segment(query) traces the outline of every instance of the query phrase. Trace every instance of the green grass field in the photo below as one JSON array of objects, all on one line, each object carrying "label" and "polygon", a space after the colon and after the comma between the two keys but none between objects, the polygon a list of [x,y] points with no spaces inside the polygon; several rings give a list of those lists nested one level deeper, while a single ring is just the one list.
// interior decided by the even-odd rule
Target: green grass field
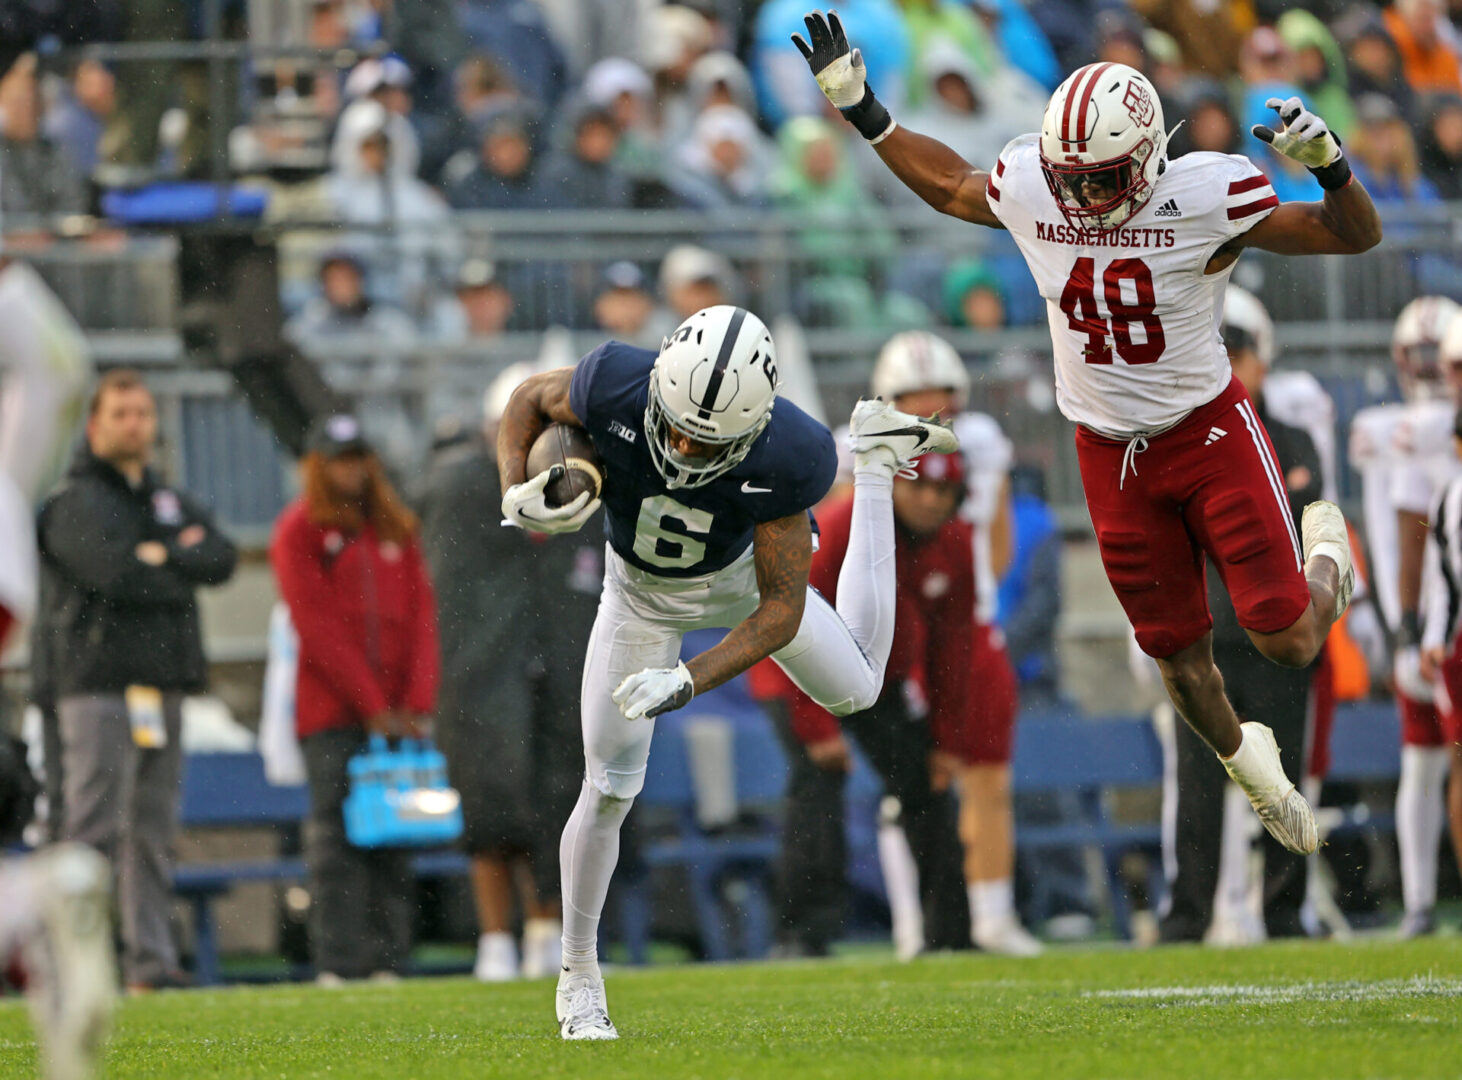
[{"label": "green grass field", "polygon": [[[1462,937],[1405,943],[1285,944],[1244,950],[1064,948],[1027,962],[972,955],[929,957],[906,965],[867,957],[779,965],[681,966],[610,973],[609,1002],[622,1039],[614,1044],[563,1044],[553,1022],[551,983],[541,982],[489,987],[464,979],[411,980],[396,986],[363,985],[333,991],[293,985],[163,994],[124,1002],[107,1062],[110,1078],[376,1078],[587,1077],[746,1078],[975,1077],[1258,1078],[1441,1077],[1462,1075]],[[23,1007],[15,1001],[0,1004],[0,1078],[33,1076],[34,1052]]]}]

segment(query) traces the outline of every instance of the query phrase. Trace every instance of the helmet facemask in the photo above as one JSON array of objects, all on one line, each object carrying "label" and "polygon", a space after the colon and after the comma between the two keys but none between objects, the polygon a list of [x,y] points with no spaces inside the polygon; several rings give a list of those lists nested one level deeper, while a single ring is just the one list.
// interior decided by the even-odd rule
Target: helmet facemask
[{"label": "helmet facemask", "polygon": [[[745,459],[755,441],[770,421],[770,408],[753,427],[739,434],[723,436],[698,423],[696,417],[674,417],[666,406],[658,386],[658,380],[652,373],[644,420],[644,425],[652,460],[669,488],[692,488],[701,486],[730,471]],[[674,437],[677,432],[715,450],[708,457],[689,457],[674,448]]]},{"label": "helmet facemask", "polygon": [[1130,153],[1111,160],[1088,163],[1063,163],[1051,161],[1041,154],[1042,170],[1050,190],[1068,223],[1105,232],[1123,225],[1144,206],[1152,194],[1152,184],[1148,178],[1148,164],[1159,150],[1152,138],[1144,138]]}]

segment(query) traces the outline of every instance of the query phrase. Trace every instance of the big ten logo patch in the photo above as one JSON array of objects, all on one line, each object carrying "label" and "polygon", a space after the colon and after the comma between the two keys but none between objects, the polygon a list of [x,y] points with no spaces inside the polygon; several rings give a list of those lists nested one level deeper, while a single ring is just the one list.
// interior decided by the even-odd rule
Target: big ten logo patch
[{"label": "big ten logo patch", "polygon": [[1155,112],[1152,98],[1145,85],[1133,78],[1128,84],[1124,98],[1123,103],[1130,115],[1137,124],[1145,126],[1151,122]]}]

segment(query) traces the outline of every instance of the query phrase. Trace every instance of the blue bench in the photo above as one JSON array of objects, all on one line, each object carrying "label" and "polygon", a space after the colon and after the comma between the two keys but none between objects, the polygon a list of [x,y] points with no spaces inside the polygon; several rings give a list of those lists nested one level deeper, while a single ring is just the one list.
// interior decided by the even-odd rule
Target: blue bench
[{"label": "blue bench", "polygon": [[1105,869],[1114,925],[1124,937],[1131,937],[1130,906],[1119,868],[1125,855],[1133,850],[1155,855],[1161,851],[1161,829],[1159,821],[1113,821],[1108,804],[1115,788],[1149,788],[1161,784],[1163,772],[1162,746],[1149,719],[1124,717],[1087,719],[1069,710],[1055,709],[1023,714],[1018,721],[1012,770],[1012,786],[1017,793],[1040,794],[1055,791],[1075,792],[1085,813],[1081,819],[1046,825],[1018,825],[1016,837],[1017,850],[1081,847],[1098,848]]},{"label": "blue bench", "polygon": [[[184,767],[179,821],[186,828],[277,827],[302,823],[309,810],[308,789],[302,786],[284,787],[270,785],[264,775],[262,758],[255,752],[187,755]],[[199,986],[214,985],[221,980],[216,921],[211,910],[214,899],[244,882],[294,882],[306,879],[306,864],[300,856],[179,865],[173,871],[174,891],[193,906],[195,940],[195,981]],[[467,872],[467,858],[457,851],[425,851],[413,857],[413,869],[418,877],[458,876]]]}]

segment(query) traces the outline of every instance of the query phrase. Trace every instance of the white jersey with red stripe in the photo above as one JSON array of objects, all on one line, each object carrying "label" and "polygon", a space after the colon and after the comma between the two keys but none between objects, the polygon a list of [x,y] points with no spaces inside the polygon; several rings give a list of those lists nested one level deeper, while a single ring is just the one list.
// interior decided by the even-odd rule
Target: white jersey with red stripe
[{"label": "white jersey with red stripe", "polygon": [[1121,227],[1103,233],[1068,224],[1041,170],[1037,135],[1026,135],[1005,146],[990,176],[987,191],[990,208],[1016,241],[1047,304],[1054,353],[1058,403],[1064,416],[1103,435],[1123,440],[1164,431],[1226,388],[1232,373],[1219,332],[1223,295],[1232,267],[1211,275],[1203,271],[1218,248],[1263,220],[1280,203],[1264,174],[1244,156],[1194,152],[1168,162],[1145,205]]},{"label": "white jersey with red stripe", "polygon": [[1394,483],[1407,462],[1395,447],[1395,436],[1407,407],[1395,403],[1370,406],[1357,412],[1352,420],[1349,432],[1349,461],[1361,478],[1365,532],[1369,555],[1370,580],[1387,627],[1395,632],[1400,619],[1399,586],[1399,534],[1394,497]]},{"label": "white jersey with red stripe", "polygon": [[1315,376],[1307,371],[1291,370],[1271,372],[1264,379],[1261,392],[1267,412],[1280,422],[1301,429],[1311,438],[1321,462],[1323,499],[1337,502],[1337,454],[1335,424],[1336,411],[1333,400]]},{"label": "white jersey with red stripe", "polygon": [[1393,479],[1393,499],[1395,508],[1425,518],[1429,516],[1437,493],[1458,469],[1458,463],[1453,450],[1453,423],[1457,408],[1450,401],[1429,399],[1407,403],[1393,434],[1393,448],[1403,464]]}]

